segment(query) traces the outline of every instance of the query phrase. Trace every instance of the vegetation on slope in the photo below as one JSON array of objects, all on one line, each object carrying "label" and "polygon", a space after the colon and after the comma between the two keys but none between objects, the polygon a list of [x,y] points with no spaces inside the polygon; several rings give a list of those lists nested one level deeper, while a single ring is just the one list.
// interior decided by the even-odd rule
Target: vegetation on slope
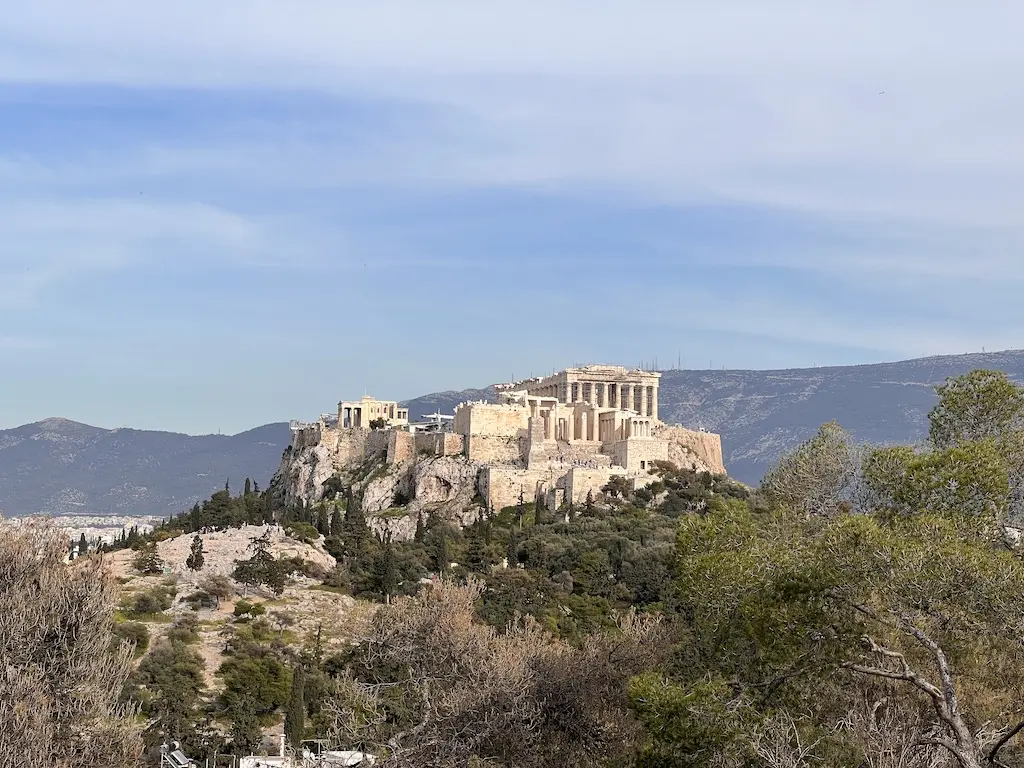
[{"label": "vegetation on slope", "polygon": [[[154,642],[124,692],[147,716],[150,740],[177,736],[197,759],[254,748],[264,726],[285,721],[289,741],[318,736],[342,748],[366,749],[395,766],[545,766],[553,764],[722,767],[809,766],[928,768],[1024,765],[1017,739],[1024,728],[1024,672],[1019,666],[1024,635],[1024,564],[1012,522],[1021,518],[1024,477],[1024,393],[1000,374],[979,371],[946,383],[931,417],[931,440],[920,448],[856,446],[834,422],[785,457],[756,492],[727,480],[658,464],[653,484],[637,492],[616,481],[585,503],[553,514],[525,500],[460,529],[430,516],[419,519],[411,542],[373,535],[350,488],[338,487],[326,504],[310,509],[270,510],[263,495],[222,493],[135,544],[145,554],[147,539],[275,516],[300,537],[319,533],[340,562],[321,587],[382,602],[367,632],[348,648],[327,651],[316,635],[292,633],[286,619],[246,604],[224,629],[226,653],[217,690],[207,689],[188,621],[180,618]],[[302,566],[283,562],[286,581]]]}]

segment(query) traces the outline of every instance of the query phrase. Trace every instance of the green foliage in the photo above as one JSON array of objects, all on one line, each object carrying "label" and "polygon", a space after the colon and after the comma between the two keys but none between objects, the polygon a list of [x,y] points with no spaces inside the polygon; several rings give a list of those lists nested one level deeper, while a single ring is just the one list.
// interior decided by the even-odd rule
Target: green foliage
[{"label": "green foliage", "polygon": [[136,571],[143,575],[157,575],[162,573],[164,564],[157,551],[156,543],[152,541],[142,544],[133,560],[133,566]]},{"label": "green foliage", "polygon": [[186,560],[186,565],[190,570],[197,571],[201,570],[205,562],[203,542],[202,538],[198,534],[193,537],[189,555]]},{"label": "green foliage", "polygon": [[302,664],[296,664],[292,671],[290,697],[285,717],[284,729],[288,742],[293,748],[298,749],[304,737],[305,729],[306,706],[305,701],[305,676]]},{"label": "green foliage", "polygon": [[136,594],[132,598],[129,605],[129,611],[136,615],[151,615],[161,613],[169,609],[172,605],[176,590],[172,587],[161,586],[152,588]]},{"label": "green foliage", "polygon": [[150,641],[150,634],[146,625],[136,622],[126,621],[117,623],[112,626],[112,632],[115,637],[115,642],[118,646],[123,642],[129,643],[133,648],[133,652],[136,657],[143,655],[149,647]]},{"label": "green foliage", "polygon": [[283,593],[287,576],[291,569],[290,564],[277,560],[270,553],[270,531],[250,539],[250,550],[253,554],[249,559],[237,562],[231,576],[238,581],[250,586],[267,585],[277,596]]},{"label": "green foliage", "polygon": [[265,613],[265,606],[261,603],[252,603],[243,599],[237,602],[232,610],[235,617],[249,616],[254,618],[261,616]]},{"label": "green foliage", "polygon": [[776,466],[768,471],[761,482],[761,489],[773,503],[809,514],[834,514],[854,479],[857,468],[857,457],[847,434],[836,421],[823,424],[815,436],[781,458]]},{"label": "green foliage", "polygon": [[155,727],[162,738],[180,740],[189,735],[193,728],[197,714],[197,709],[204,686],[203,663],[199,655],[182,643],[171,640],[162,640],[145,656],[133,678],[135,697],[141,701],[143,712],[156,720]]},{"label": "green foliage", "polygon": [[308,544],[316,543],[322,533],[314,526],[307,523],[295,522],[291,522],[284,526],[285,533],[292,538],[298,541]]},{"label": "green foliage", "polygon": [[873,508],[894,515],[909,515],[927,512],[941,515],[991,519],[1000,518],[1008,503],[1010,489],[1007,465],[994,440],[985,440],[927,452],[919,452],[909,447],[878,448],[869,453],[864,466],[864,480],[870,493]]},{"label": "green foliage", "polygon": [[930,439],[936,448],[942,449],[990,439],[998,443],[1024,428],[1024,390],[1012,382],[1003,371],[975,370],[963,376],[952,378],[936,388],[940,403],[929,413]]}]

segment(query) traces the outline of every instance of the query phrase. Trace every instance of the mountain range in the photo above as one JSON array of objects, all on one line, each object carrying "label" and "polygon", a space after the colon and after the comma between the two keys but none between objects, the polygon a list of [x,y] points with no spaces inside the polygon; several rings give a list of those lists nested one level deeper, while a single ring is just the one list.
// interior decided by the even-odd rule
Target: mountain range
[{"label": "mountain range", "polygon": [[[920,441],[927,432],[927,414],[936,401],[935,384],[977,368],[1004,370],[1015,380],[1024,382],[1024,349],[999,352],[923,358],[891,363],[785,370],[664,370],[659,395],[660,419],[722,434],[726,467],[733,477],[754,485],[782,452],[809,438],[823,422],[836,419],[859,441],[871,443],[910,443]],[[286,422],[269,424],[232,436],[197,436],[128,429],[105,430],[63,419],[48,420],[0,432],[0,511],[11,517],[32,514],[147,515],[165,516],[181,511],[230,481],[237,490],[247,476],[265,488],[291,438]],[[465,400],[494,400],[494,389],[490,387],[433,393],[405,401],[414,420],[434,411],[448,412]]]}]

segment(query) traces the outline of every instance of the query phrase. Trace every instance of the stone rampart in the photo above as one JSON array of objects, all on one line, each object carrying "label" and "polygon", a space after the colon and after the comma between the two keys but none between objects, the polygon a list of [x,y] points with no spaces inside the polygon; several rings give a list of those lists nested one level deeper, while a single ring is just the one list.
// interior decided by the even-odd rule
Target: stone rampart
[{"label": "stone rampart", "polygon": [[476,434],[470,434],[467,439],[466,453],[469,459],[481,463],[490,463],[506,465],[521,465],[523,452],[525,447],[525,439],[514,436],[500,436]]},{"label": "stone rampart", "polygon": [[639,471],[643,472],[649,469],[652,461],[669,461],[669,442],[663,439],[643,438],[631,438],[614,443],[615,463],[631,471]]},{"label": "stone rampart", "polygon": [[415,436],[407,431],[391,429],[386,431],[389,436],[386,457],[387,464],[394,464],[402,462],[412,458],[416,453],[415,440]]},{"label": "stone rampart", "polygon": [[439,432],[431,433],[415,433],[415,452],[435,456],[452,456],[462,454],[465,449],[465,443],[463,435],[449,432]]}]

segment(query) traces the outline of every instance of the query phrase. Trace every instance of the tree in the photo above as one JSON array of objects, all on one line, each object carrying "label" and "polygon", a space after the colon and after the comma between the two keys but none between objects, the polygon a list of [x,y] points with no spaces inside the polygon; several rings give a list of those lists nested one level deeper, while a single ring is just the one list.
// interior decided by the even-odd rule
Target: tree
[{"label": "tree", "polygon": [[343,522],[340,510],[337,503],[333,503],[330,521],[330,535],[335,536],[341,536],[343,531]]},{"label": "tree", "polygon": [[0,690],[0,765],[64,766],[85,764],[125,768],[136,765],[142,754],[141,734],[133,706],[119,703],[119,696],[132,668],[130,643],[118,644],[113,630],[118,584],[99,558],[66,566],[67,537],[48,525],[30,524],[15,526],[0,524],[0,656],[4,668]]},{"label": "tree", "polygon": [[414,535],[414,541],[421,544],[425,538],[425,529],[422,511],[417,511],[416,527]]},{"label": "tree", "polygon": [[[434,588],[414,598],[403,598],[377,611],[364,649],[366,658],[376,660],[365,676],[371,681],[386,670],[394,670],[387,686],[371,685],[351,677],[341,679],[332,706],[332,735],[337,742],[367,744],[373,752],[387,750],[390,764],[401,766],[501,764],[532,768],[554,765],[626,764],[635,747],[635,725],[627,713],[626,682],[634,674],[653,665],[662,650],[657,620],[629,614],[622,616],[614,633],[596,635],[580,648],[547,636],[535,622],[517,623],[504,632],[475,621],[476,604],[483,594],[483,584],[471,578],[465,585],[442,579]],[[391,708],[401,702],[399,713]]]},{"label": "tree", "polygon": [[443,574],[447,572],[450,566],[451,560],[451,555],[449,549],[447,534],[441,529],[436,536],[435,550],[434,557],[436,570],[438,574]]},{"label": "tree", "polygon": [[377,565],[377,579],[380,590],[384,595],[386,603],[390,603],[392,596],[396,594],[398,589],[399,577],[396,562],[394,549],[390,535],[386,535],[385,544]]},{"label": "tree", "polygon": [[79,539],[77,553],[80,558],[88,554],[88,546],[84,531],[82,532]]},{"label": "tree", "polygon": [[316,517],[316,522],[315,526],[319,534],[326,538],[331,535],[331,533],[328,512],[325,508],[319,511]]},{"label": "tree", "polygon": [[243,496],[249,496],[252,491],[251,486],[251,481],[249,477],[246,477],[244,485],[244,489]]},{"label": "tree", "polygon": [[287,565],[273,557],[270,551],[270,529],[262,534],[250,539],[250,550],[253,554],[249,559],[236,562],[232,575],[235,579],[250,586],[257,586],[265,583],[275,594],[279,595],[283,593],[287,575]]},{"label": "tree", "polygon": [[851,446],[849,435],[835,421],[823,424],[815,436],[781,458],[777,464],[765,474],[760,488],[771,501],[809,515],[830,515],[836,512],[855,478],[859,464],[857,453]]},{"label": "tree", "polygon": [[304,699],[305,675],[302,663],[296,663],[292,670],[291,691],[288,706],[285,717],[284,729],[288,742],[297,752],[300,748],[305,732],[305,723],[306,707]]},{"label": "tree", "polygon": [[200,535],[196,534],[192,539],[190,553],[186,560],[186,566],[193,571],[198,571],[202,569],[205,561],[204,554],[204,548],[203,541]]},{"label": "tree", "polygon": [[138,553],[133,560],[133,566],[141,575],[160,575],[163,571],[164,563],[157,550],[156,542],[152,541],[147,541],[142,546]]},{"label": "tree", "polygon": [[975,370],[965,375],[948,379],[945,383],[935,388],[940,400],[929,414],[930,440],[936,448],[942,449],[987,439],[1001,442],[1013,434],[1024,430],[1024,389],[1011,382],[1005,373],[991,370]]}]

